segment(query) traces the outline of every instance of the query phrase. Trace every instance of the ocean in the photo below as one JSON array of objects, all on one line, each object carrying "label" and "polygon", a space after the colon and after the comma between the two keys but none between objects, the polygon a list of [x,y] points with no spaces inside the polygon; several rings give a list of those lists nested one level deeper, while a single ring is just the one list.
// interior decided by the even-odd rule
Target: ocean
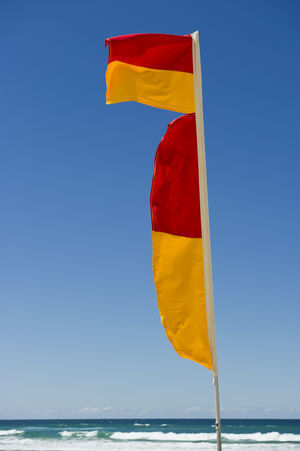
[{"label": "ocean", "polygon": [[[62,451],[100,451],[151,451],[216,450],[216,445],[213,419],[133,419],[106,420],[0,420],[0,451],[49,451],[57,450]],[[224,450],[259,451],[300,450],[300,420],[254,420],[228,420],[222,420],[222,437]]]}]

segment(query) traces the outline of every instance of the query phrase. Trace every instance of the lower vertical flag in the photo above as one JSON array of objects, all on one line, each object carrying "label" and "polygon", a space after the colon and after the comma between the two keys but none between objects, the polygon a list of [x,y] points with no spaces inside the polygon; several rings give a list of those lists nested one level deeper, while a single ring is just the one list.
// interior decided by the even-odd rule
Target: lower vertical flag
[{"label": "lower vertical flag", "polygon": [[177,353],[181,356],[195,361],[212,370],[212,357],[208,334],[204,278],[204,272],[200,207],[197,144],[195,117],[194,113],[179,117],[169,125],[166,133],[158,147],[155,158],[155,165],[150,199],[152,226],[153,252],[153,271],[157,294],[157,300],[162,322],[168,337]]}]

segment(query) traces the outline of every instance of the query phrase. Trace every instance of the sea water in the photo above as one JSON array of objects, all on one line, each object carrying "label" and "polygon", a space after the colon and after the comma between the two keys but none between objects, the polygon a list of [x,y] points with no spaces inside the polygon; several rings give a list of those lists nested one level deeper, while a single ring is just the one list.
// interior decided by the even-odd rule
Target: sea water
[{"label": "sea water", "polygon": [[[31,451],[72,451],[99,451],[130,451],[157,450],[161,451],[206,450],[216,450],[216,438],[213,419],[134,419],[122,420],[0,420],[0,450]],[[300,420],[228,420],[222,420],[222,441],[224,451],[237,450],[245,451],[300,450]]]}]

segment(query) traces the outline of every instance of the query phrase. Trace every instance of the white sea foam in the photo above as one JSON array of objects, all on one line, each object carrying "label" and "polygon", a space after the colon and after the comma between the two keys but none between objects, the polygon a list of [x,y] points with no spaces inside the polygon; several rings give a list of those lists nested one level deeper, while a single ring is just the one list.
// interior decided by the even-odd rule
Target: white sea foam
[{"label": "white sea foam", "polygon": [[[140,440],[156,441],[199,442],[211,442],[215,441],[215,433],[176,433],[170,432],[166,433],[162,432],[116,432],[112,434],[111,438],[117,440],[135,441]],[[300,434],[281,434],[277,432],[271,432],[269,433],[235,434],[226,433],[222,434],[223,440],[235,442],[243,442],[247,441],[256,442],[300,442]]]},{"label": "white sea foam", "polygon": [[143,426],[148,427],[151,425],[147,423],[146,424],[138,423],[134,423],[134,426]]},{"label": "white sea foam", "polygon": [[[78,440],[74,439],[66,440],[56,440],[26,439],[19,437],[5,437],[0,438],[0,451],[67,451],[99,451],[183,451],[187,450],[196,451],[215,451],[216,447],[216,443],[170,442],[134,442],[102,440]],[[262,444],[242,444],[244,443],[235,444],[223,443],[223,451],[295,451],[299,450],[299,445],[290,443],[280,444],[260,443]]]},{"label": "white sea foam", "polygon": [[246,434],[223,434],[224,438],[233,441],[243,441],[266,442],[300,442],[300,435],[298,434],[285,433],[281,434],[278,432],[262,433],[258,433]]},{"label": "white sea foam", "polygon": [[161,427],[163,427],[167,426],[167,424],[161,424]]},{"label": "white sea foam", "polygon": [[85,431],[85,436],[88,437],[96,437],[98,433],[98,431],[87,431],[86,433]]},{"label": "white sea foam", "polygon": [[63,437],[70,437],[75,433],[73,432],[67,431],[63,431],[58,433]]},{"label": "white sea foam", "polygon": [[98,433],[99,432],[96,430],[91,431],[65,431],[59,432],[60,435],[65,438],[74,437],[82,438],[83,437],[89,438],[98,436],[97,435]]},{"label": "white sea foam", "polygon": [[4,436],[13,435],[23,434],[25,432],[22,430],[11,429],[9,430],[0,430],[0,436]]},{"label": "white sea foam", "polygon": [[131,440],[135,441],[137,440],[160,441],[182,441],[189,442],[202,441],[215,440],[215,434],[195,433],[181,433],[167,432],[169,433],[161,432],[116,432],[112,434],[111,438],[117,440]]}]

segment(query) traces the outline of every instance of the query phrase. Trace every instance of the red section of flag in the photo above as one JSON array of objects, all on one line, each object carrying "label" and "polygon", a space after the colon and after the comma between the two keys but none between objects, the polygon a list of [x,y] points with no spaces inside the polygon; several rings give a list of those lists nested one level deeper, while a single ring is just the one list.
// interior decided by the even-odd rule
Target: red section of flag
[{"label": "red section of flag", "polygon": [[167,131],[158,147],[155,158],[155,166],[152,184],[150,204],[151,210],[152,227],[153,231],[169,233],[175,235],[193,238],[202,238],[200,212],[199,185],[197,148],[195,114],[188,114],[180,117],[170,124]]},{"label": "red section of flag", "polygon": [[190,35],[184,36],[161,34],[135,34],[110,38],[105,41],[105,46],[109,44],[109,62],[118,61],[134,65],[155,69],[164,70],[179,71],[193,73],[192,44],[192,39]]}]

